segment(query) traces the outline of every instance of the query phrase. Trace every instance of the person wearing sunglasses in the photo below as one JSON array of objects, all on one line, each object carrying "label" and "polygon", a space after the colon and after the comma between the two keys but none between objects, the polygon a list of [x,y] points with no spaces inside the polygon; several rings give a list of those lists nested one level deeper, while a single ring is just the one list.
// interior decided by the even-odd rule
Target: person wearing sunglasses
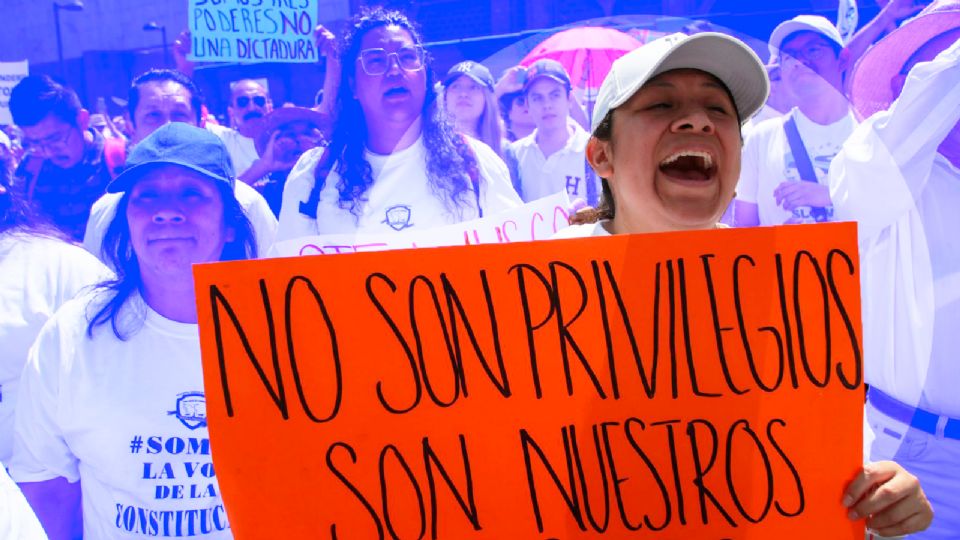
[{"label": "person wearing sunglasses", "polygon": [[254,138],[258,122],[273,110],[273,104],[265,87],[255,80],[245,79],[231,83],[231,92],[230,101],[227,109],[232,127],[221,126],[210,124],[206,128],[215,133],[227,147],[239,179],[250,184],[260,179],[245,174],[258,158]]},{"label": "person wearing sunglasses", "polygon": [[420,34],[402,13],[375,7],[358,15],[347,30],[340,56],[341,72],[334,126],[329,147],[312,149],[302,156],[284,186],[277,241],[321,234],[391,233],[413,228],[424,229],[473,219],[520,205],[503,161],[487,146],[457,133],[443,112]]},{"label": "person wearing sunglasses", "polygon": [[23,145],[26,155],[17,170],[14,184],[26,201],[74,241],[82,240],[91,206],[104,192],[111,178],[109,168],[104,159],[104,137],[89,127],[90,114],[82,105],[75,91],[56,82],[46,76],[30,76],[21,80],[11,92],[9,106],[14,121],[23,131]]}]

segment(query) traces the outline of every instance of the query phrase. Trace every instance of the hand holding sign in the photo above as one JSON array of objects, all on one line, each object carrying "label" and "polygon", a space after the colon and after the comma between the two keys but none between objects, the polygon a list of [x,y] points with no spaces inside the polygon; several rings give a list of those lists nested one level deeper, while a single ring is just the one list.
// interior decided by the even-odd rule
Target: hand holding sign
[{"label": "hand holding sign", "polygon": [[931,523],[933,516],[932,509],[921,488],[917,478],[892,461],[884,461],[865,465],[861,472],[848,487],[843,500],[844,506],[851,508],[849,515],[852,520],[867,517],[867,525],[881,535],[887,537],[898,536],[926,529]]}]

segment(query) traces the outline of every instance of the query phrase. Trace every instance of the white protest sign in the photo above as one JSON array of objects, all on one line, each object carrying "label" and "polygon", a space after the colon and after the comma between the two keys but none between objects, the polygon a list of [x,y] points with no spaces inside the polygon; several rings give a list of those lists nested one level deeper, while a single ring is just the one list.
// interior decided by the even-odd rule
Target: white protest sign
[{"label": "white protest sign", "polygon": [[12,90],[19,82],[19,81],[29,75],[28,63],[27,59],[19,62],[0,62],[0,125],[9,125],[13,123],[9,107],[9,101]]},{"label": "white protest sign", "polygon": [[569,204],[566,192],[560,192],[514,209],[483,218],[431,229],[405,231],[394,234],[362,235],[349,234],[310,236],[279,242],[273,246],[270,256],[279,257],[292,257],[304,255],[317,255],[415,248],[529,241],[548,239],[559,230],[568,226]]},{"label": "white protest sign", "polygon": [[317,22],[317,0],[188,0],[188,23],[191,34],[191,49],[189,60],[201,61],[313,63],[319,59],[312,32]]}]

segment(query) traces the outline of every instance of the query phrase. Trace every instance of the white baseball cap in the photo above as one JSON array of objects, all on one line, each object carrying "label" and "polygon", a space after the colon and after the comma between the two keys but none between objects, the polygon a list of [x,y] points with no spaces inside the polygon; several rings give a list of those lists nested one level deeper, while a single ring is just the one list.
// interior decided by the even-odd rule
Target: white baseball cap
[{"label": "white baseball cap", "polygon": [[816,15],[800,15],[781,23],[772,31],[769,41],[771,60],[777,59],[783,40],[795,32],[806,31],[813,32],[822,35],[843,49],[844,43],[839,31],[835,25],[824,17]]},{"label": "white baseball cap", "polygon": [[665,72],[678,69],[694,69],[706,72],[718,78],[731,93],[742,124],[751,118],[765,103],[769,92],[769,82],[765,67],[753,50],[741,41],[728,35],[712,32],[689,35],[678,33],[668,35],[643,45],[614,61],[600,88],[592,119],[591,132],[595,132],[598,126],[610,111],[625,103],[649,80]]}]

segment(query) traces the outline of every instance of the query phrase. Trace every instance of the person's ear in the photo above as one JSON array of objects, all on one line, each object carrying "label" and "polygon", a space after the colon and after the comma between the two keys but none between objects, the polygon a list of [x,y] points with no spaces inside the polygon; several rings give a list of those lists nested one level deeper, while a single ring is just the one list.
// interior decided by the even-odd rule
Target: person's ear
[{"label": "person's ear", "polygon": [[600,178],[605,178],[609,181],[613,175],[614,171],[612,160],[612,146],[610,141],[604,141],[592,136],[588,141],[585,152],[586,160]]},{"label": "person's ear", "polygon": [[81,132],[85,132],[89,127],[90,114],[88,110],[81,108],[77,114],[76,120],[77,125]]},{"label": "person's ear", "polygon": [[226,228],[225,233],[225,243],[230,243],[236,240],[236,232],[235,228],[231,226]]}]

